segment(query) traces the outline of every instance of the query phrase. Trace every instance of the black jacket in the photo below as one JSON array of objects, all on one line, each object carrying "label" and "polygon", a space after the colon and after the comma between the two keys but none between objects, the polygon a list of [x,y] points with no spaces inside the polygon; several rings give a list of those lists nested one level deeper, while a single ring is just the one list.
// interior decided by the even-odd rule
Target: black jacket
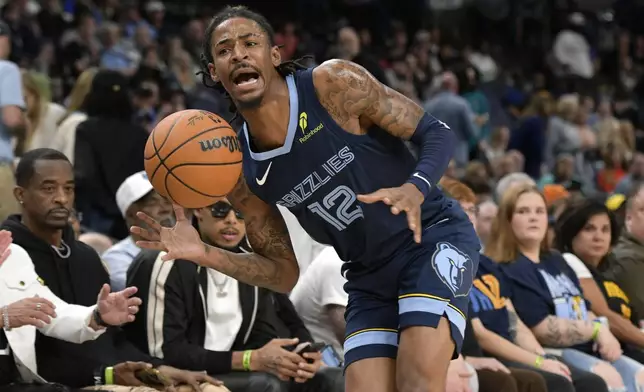
[{"label": "black jacket", "polygon": [[[1,228],[10,231],[13,236],[13,242],[24,248],[32,259],[36,272],[52,292],[67,303],[88,306],[96,305],[98,294],[103,284],[109,283],[109,276],[97,253],[90,247],[74,238],[72,227],[67,227],[63,233],[63,239],[70,249],[69,257],[65,258],[59,256],[48,243],[37,237],[21,223],[19,215],[13,215],[3,222]],[[70,343],[43,335],[38,332],[36,339],[36,355],[39,375],[50,382],[55,382],[73,387],[84,387],[94,385],[94,372],[101,367],[110,366],[123,361],[144,361],[159,365],[160,361],[151,358],[129,343],[120,329],[110,328],[96,340],[80,344]]]},{"label": "black jacket", "polygon": [[[278,336],[268,317],[267,312],[272,306],[270,292],[239,282],[240,301],[243,315],[243,321],[231,350],[223,352],[208,350],[204,348],[206,333],[206,313],[207,309],[205,300],[208,296],[207,270],[186,260],[163,261],[158,258],[159,251],[142,251],[134,260],[129,269],[127,277],[128,286],[137,286],[144,303],[140,310],[141,317],[125,327],[129,339],[140,343],[139,348],[150,354],[164,359],[169,365],[189,370],[206,371],[210,374],[220,374],[231,372],[232,351],[260,348],[269,341]],[[154,325],[149,325],[147,319],[155,320]]]}]

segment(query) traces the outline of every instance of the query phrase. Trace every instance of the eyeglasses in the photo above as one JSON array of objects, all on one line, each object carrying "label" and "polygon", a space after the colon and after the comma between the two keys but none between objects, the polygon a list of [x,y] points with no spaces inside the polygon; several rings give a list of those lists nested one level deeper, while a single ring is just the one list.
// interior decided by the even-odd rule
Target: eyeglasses
[{"label": "eyeglasses", "polygon": [[237,219],[243,219],[243,215],[239,212],[233,209],[233,207],[228,203],[223,201],[219,201],[211,206],[211,213],[212,217],[222,219],[226,217],[232,209],[233,210]]}]

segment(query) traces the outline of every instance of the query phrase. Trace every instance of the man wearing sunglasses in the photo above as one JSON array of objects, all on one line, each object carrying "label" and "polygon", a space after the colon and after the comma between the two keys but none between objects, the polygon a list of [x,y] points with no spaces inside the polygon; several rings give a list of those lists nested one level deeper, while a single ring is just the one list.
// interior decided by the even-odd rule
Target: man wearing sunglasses
[{"label": "man wearing sunglasses", "polygon": [[[128,272],[128,284],[136,286],[149,301],[142,306],[141,313],[147,314],[126,327],[129,340],[151,355],[186,369],[203,370],[223,381],[230,392],[286,392],[296,385],[298,392],[328,391],[335,392],[343,383],[340,369],[320,369],[321,357],[319,353],[298,354],[285,347],[312,340],[308,331],[298,339],[282,339],[276,325],[276,316],[284,323],[296,324],[291,319],[296,318],[303,324],[293,309],[288,320],[277,315],[273,305],[272,292],[242,283],[215,270],[198,266],[186,260],[161,261],[162,252],[145,250],[136,258]],[[247,253],[251,251],[246,239],[246,229],[243,215],[233,209],[225,199],[211,206],[193,211],[193,225],[197,228],[202,240],[210,245],[236,253]],[[291,367],[290,371],[295,374],[292,382],[282,375],[288,372],[283,367]],[[298,369],[298,364],[303,363],[307,365]],[[286,329],[292,330],[291,325],[286,325]],[[156,320],[148,325],[147,320]],[[252,354],[253,361],[248,360]]]},{"label": "man wearing sunglasses", "polygon": [[[143,224],[136,216],[139,211],[144,212],[166,225],[172,225],[174,220],[172,206],[167,200],[153,189],[145,171],[141,171],[129,176],[119,187],[116,194],[116,201],[128,227]],[[139,238],[134,233],[111,247],[101,257],[109,269],[111,284],[114,290],[123,290],[126,286],[125,282],[127,271],[131,263],[141,250],[135,243]]]}]

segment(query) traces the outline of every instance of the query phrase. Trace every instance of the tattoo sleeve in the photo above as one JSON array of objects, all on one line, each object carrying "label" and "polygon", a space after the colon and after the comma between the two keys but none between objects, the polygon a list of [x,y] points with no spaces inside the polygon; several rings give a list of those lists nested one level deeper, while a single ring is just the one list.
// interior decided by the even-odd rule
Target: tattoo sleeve
[{"label": "tattoo sleeve", "polygon": [[[299,274],[299,268],[285,223],[280,213],[276,207],[268,205],[249,191],[242,174],[239,181],[228,197],[234,208],[243,214],[246,226],[247,236],[254,253],[240,254],[225,251],[216,253],[225,255],[223,257],[215,256],[217,269],[221,272],[247,284],[263,287],[279,292],[289,292],[297,281]],[[206,258],[212,257],[214,248],[207,246],[206,251]]]},{"label": "tattoo sleeve", "polygon": [[334,120],[347,131],[353,133],[364,133],[370,126],[375,124],[391,134],[404,139],[409,139],[413,134],[420,120],[424,114],[424,110],[417,104],[403,95],[382,84],[362,67],[352,62],[343,60],[330,60],[317,67],[313,73],[314,82],[318,98]]},{"label": "tattoo sleeve", "polygon": [[591,339],[593,327],[591,322],[580,320],[570,320],[561,318],[554,316],[549,316],[534,328],[535,335],[539,338],[540,342],[546,346],[557,347],[568,347],[587,342]]}]

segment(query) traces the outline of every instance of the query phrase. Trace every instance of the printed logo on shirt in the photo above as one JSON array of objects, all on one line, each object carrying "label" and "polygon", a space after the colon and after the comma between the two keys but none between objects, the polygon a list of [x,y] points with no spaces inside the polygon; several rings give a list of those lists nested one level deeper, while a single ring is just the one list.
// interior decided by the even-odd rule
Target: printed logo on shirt
[{"label": "printed logo on shirt", "polygon": [[487,274],[473,281],[473,288],[470,293],[470,300],[474,313],[479,313],[485,311],[504,309],[507,300],[501,296],[500,284],[497,278],[492,274]]},{"label": "printed logo on shirt", "polygon": [[574,283],[566,274],[562,273],[554,276],[543,270],[539,270],[549,290],[555,309],[555,316],[572,320],[588,320],[588,313],[585,301],[582,296],[580,291]]}]

